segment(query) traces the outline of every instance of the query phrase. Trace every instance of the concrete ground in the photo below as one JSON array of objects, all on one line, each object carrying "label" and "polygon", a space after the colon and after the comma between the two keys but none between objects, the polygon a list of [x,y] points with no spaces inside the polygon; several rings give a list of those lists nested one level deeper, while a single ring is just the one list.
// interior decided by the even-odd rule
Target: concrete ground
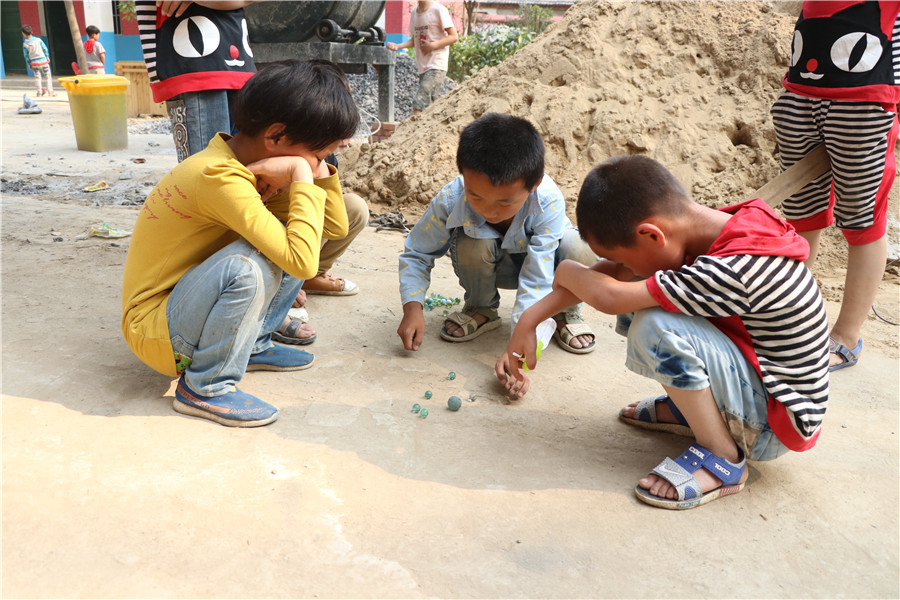
[{"label": "concrete ground", "polygon": [[[2,88],[2,180],[2,231],[2,597],[168,597],[585,598],[592,597],[898,598],[898,330],[871,320],[866,326],[866,351],[858,366],[835,374],[825,428],[815,450],[753,465],[746,491],[688,512],[649,508],[633,496],[635,482],[663,458],[684,449],[686,439],[634,430],[615,418],[620,406],[657,391],[654,385],[624,369],[624,341],[612,332],[613,318],[589,310],[585,315],[599,337],[597,352],[578,357],[553,346],[543,355],[527,398],[509,403],[491,372],[509,334],[506,325],[470,344],[450,345],[437,337],[441,314],[427,313],[428,338],[419,353],[404,352],[395,333],[401,312],[395,274],[403,236],[368,228],[338,264],[335,272],[358,283],[362,292],[347,298],[310,297],[309,308],[317,333],[315,366],[299,373],[249,373],[240,386],[280,407],[281,418],[269,427],[239,431],[173,412],[173,382],[140,364],[120,335],[120,281],[129,238],[73,240],[96,221],[129,230],[140,209],[112,205],[116,199],[154,181],[175,163],[171,139],[160,135],[130,136],[128,150],[97,153],[77,151],[65,94],[41,102],[43,115],[19,116],[22,90]],[[446,259],[436,269],[432,290],[450,297],[462,295]],[[879,306],[896,317],[900,303],[896,279],[884,284]],[[455,413],[444,409],[446,398],[477,396]],[[80,190],[102,178],[112,187],[94,195]],[[430,409],[427,420],[409,412],[414,402]],[[506,294],[501,314],[508,316],[513,296]],[[133,170],[133,180],[118,180],[124,170]]]}]

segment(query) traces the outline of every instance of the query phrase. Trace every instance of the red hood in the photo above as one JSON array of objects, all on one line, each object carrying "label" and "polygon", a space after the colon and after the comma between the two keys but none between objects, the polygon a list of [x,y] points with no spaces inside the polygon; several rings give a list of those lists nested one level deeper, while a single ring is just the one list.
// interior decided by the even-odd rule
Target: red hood
[{"label": "red hood", "polygon": [[741,212],[741,219],[730,219],[716,240],[705,254],[716,256],[725,256],[742,254],[783,256],[803,262],[809,257],[809,246],[806,240],[797,233],[794,227],[782,220],[775,211],[759,198],[719,209],[730,214]]},{"label": "red hood", "polygon": [[91,39],[85,41],[84,47],[86,51],[86,52],[90,53],[93,51],[94,47],[96,41]]}]

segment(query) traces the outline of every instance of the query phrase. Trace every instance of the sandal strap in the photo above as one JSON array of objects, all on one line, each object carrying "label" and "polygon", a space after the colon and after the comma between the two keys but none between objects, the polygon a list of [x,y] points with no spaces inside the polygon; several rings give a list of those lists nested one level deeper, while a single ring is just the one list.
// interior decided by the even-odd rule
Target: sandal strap
[{"label": "sandal strap", "polygon": [[634,412],[634,418],[637,420],[650,423],[655,423],[659,422],[656,409],[657,404],[666,403],[679,425],[689,426],[686,420],[681,412],[671,400],[668,395],[661,395],[656,397],[651,397],[643,399],[636,405]]},{"label": "sandal strap", "polygon": [[651,472],[666,480],[676,489],[679,501],[694,499],[703,495],[702,490],[693,473],[703,467],[721,481],[723,486],[738,485],[746,465],[746,458],[741,450],[741,460],[736,464],[713,454],[706,448],[698,444],[692,444],[674,460],[667,457]]},{"label": "sandal strap", "polygon": [[702,490],[698,481],[694,478],[693,474],[685,469],[679,464],[667,456],[659,465],[652,470],[652,473],[661,477],[675,487],[679,501],[694,499],[702,496]]},{"label": "sandal strap", "polygon": [[859,353],[862,348],[862,340],[860,339],[857,345],[853,350],[829,337],[829,351],[839,356],[843,362],[848,363],[857,361],[859,357]]},{"label": "sandal strap", "polygon": [[493,321],[499,319],[499,314],[498,309],[490,307],[471,307],[465,306],[461,312],[466,315],[471,317],[476,314],[481,314],[486,317],[489,321]]},{"label": "sandal strap", "polygon": [[563,340],[567,342],[573,338],[582,335],[589,335],[594,336],[590,325],[583,323],[566,323],[560,330],[560,335],[562,336]]},{"label": "sandal strap", "polygon": [[287,325],[280,331],[284,336],[294,338],[302,325],[302,321],[295,319],[291,319]]},{"label": "sandal strap", "polygon": [[743,453],[739,448],[741,459],[738,463],[732,463],[726,459],[715,455],[704,447],[698,444],[692,444],[674,461],[691,474],[699,469],[704,468],[719,479],[723,485],[732,485],[738,483],[746,464],[746,459]]},{"label": "sandal strap", "polygon": [[477,323],[473,317],[460,311],[456,311],[444,317],[445,322],[450,321],[454,323],[463,329],[464,335],[468,335],[476,331],[478,327]]}]

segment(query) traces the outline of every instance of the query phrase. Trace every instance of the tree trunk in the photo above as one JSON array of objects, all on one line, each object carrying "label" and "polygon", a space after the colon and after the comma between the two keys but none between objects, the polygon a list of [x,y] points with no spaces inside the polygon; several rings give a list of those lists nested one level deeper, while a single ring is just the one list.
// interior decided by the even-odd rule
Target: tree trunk
[{"label": "tree trunk", "polygon": [[78,24],[73,1],[71,0],[64,1],[68,21],[78,64],[80,71],[84,74],[88,73],[86,61],[86,56]]}]

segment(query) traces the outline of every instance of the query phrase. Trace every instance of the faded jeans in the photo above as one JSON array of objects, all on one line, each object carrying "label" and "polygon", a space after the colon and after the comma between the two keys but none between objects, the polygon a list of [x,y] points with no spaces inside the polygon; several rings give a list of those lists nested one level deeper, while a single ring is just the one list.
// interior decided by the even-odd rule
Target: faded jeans
[{"label": "faded jeans", "polygon": [[701,390],[710,388],[720,411],[735,442],[750,460],[761,461],[774,459],[789,451],[772,432],[767,420],[768,393],[759,376],[728,337],[705,318],[667,312],[660,308],[650,308],[618,316],[616,332],[627,337],[627,352],[626,367],[638,374],[652,379],[665,386],[687,390]]},{"label": "faded jeans", "polygon": [[237,90],[209,90],[205,91],[181,93],[165,102],[172,126],[178,162],[204,149],[218,132],[234,134],[235,130],[231,110]]},{"label": "faded jeans", "polygon": [[210,397],[223,394],[243,378],[250,356],[272,347],[271,334],[280,328],[303,282],[285,273],[245,240],[239,240],[226,246],[187,272],[175,286],[167,304],[167,319],[171,342],[175,353],[190,357],[192,362],[183,373],[189,387],[199,394]]}]

